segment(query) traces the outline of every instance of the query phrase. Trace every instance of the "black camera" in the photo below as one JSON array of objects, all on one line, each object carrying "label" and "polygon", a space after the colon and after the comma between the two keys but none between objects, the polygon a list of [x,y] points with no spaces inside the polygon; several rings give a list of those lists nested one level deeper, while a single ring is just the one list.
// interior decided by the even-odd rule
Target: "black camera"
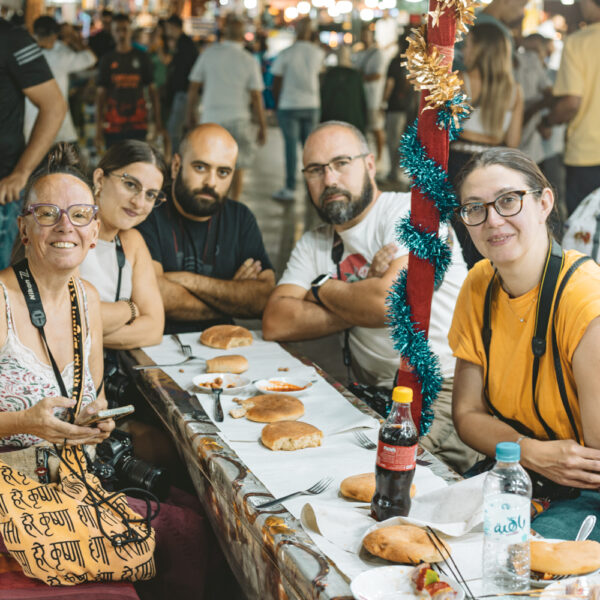
[{"label": "black camera", "polygon": [[96,446],[96,458],[91,465],[91,470],[101,481],[104,487],[111,490],[118,490],[128,487],[140,488],[151,492],[160,500],[164,500],[167,496],[170,485],[169,477],[165,469],[155,467],[133,456],[133,447],[131,435],[116,428],[107,439]]},{"label": "black camera", "polygon": [[125,405],[132,402],[132,398],[135,398],[137,389],[134,382],[124,373],[120,369],[117,355],[113,351],[105,350],[104,361],[104,378],[105,394],[109,408],[113,408]]},{"label": "black camera", "polygon": [[392,404],[392,390],[384,387],[366,385],[358,382],[351,382],[348,387],[349,391],[363,401],[372,409],[382,416],[387,417],[390,412]]}]

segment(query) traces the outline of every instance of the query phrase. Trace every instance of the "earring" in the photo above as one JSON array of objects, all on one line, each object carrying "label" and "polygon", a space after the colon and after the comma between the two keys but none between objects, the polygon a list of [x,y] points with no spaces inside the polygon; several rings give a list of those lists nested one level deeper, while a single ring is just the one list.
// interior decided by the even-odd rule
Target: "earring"
[{"label": "earring", "polygon": [[90,245],[91,250],[92,249],[96,247],[96,243],[92,242]]},{"label": "earring", "polygon": [[28,238],[26,237],[22,237],[21,241],[24,246],[28,244]]}]

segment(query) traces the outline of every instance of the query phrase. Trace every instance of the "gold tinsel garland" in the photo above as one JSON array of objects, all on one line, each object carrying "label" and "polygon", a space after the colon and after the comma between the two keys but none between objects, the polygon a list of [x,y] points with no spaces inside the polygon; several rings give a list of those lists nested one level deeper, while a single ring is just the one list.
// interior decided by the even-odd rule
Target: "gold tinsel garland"
[{"label": "gold tinsel garland", "polygon": [[[403,56],[406,60],[402,63],[407,67],[409,73],[408,77],[417,91],[426,90],[430,93],[425,98],[425,110],[446,108],[450,110],[455,121],[460,113],[468,109],[463,102],[452,102],[458,95],[462,96],[461,81],[456,72],[448,70],[448,64],[446,58],[437,46],[433,45],[429,47],[425,38],[426,24],[412,30],[408,39],[408,49]],[[437,5],[435,10],[428,13],[431,18],[431,27],[438,26],[441,15],[447,10],[454,10],[456,15],[456,40],[461,39],[463,35],[473,23],[475,19],[474,10],[478,0],[441,0]]]}]

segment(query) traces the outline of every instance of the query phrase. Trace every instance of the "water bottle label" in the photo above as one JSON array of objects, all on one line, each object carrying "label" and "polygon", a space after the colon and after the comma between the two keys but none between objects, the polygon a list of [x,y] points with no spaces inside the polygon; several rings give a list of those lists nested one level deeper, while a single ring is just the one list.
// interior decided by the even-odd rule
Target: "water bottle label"
[{"label": "water bottle label", "polygon": [[521,543],[527,541],[530,531],[530,502],[528,498],[512,494],[498,494],[484,499],[484,535],[488,538],[508,543]]},{"label": "water bottle label", "polygon": [[414,470],[416,465],[417,448],[417,444],[410,446],[397,446],[386,444],[379,440],[376,461],[377,466],[392,471],[405,471]]}]

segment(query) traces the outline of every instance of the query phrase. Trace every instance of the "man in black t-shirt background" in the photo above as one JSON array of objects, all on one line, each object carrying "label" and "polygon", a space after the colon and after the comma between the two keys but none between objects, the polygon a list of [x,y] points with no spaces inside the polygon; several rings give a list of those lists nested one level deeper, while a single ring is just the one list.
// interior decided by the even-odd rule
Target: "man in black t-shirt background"
[{"label": "man in black t-shirt background", "polygon": [[[20,210],[19,198],[29,176],[43,158],[52,143],[65,116],[67,105],[42,53],[41,49],[23,27],[15,27],[0,17],[0,270],[8,266],[11,250],[17,231],[16,218]],[[26,96],[39,110],[28,144],[25,144],[23,129],[24,125],[24,101]]]},{"label": "man in black t-shirt background", "polygon": [[221,126],[214,124],[203,124],[190,131],[181,142],[179,152],[174,155],[171,167],[172,183],[170,201],[154,212],[138,227],[148,245],[156,271],[166,314],[165,333],[198,331],[217,323],[231,323],[233,317],[248,318],[260,317],[275,283],[274,270],[265,250],[261,234],[254,216],[245,205],[227,198],[236,163],[238,148],[234,138]]},{"label": "man in black t-shirt background", "polygon": [[152,63],[148,53],[132,47],[131,40],[132,35],[129,17],[123,14],[113,16],[112,29],[116,44],[115,50],[104,55],[99,61],[98,70],[96,108],[96,146],[100,153],[104,142],[107,148],[119,141],[126,139],[146,140],[148,126],[148,112],[143,88],[148,87],[152,105],[157,134],[162,132],[162,125],[158,92],[154,84]]}]

